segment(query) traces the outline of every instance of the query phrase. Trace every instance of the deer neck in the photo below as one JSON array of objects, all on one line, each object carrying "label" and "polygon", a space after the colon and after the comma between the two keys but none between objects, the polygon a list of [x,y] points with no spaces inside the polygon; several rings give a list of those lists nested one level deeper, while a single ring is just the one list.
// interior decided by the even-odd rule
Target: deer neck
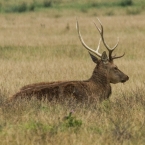
[{"label": "deer neck", "polygon": [[90,83],[93,83],[95,89],[96,88],[94,93],[98,92],[96,93],[100,96],[100,100],[101,100],[109,98],[109,95],[110,97],[112,91],[109,79],[107,75],[108,75],[107,70],[102,69],[104,68],[98,68],[96,65],[96,68],[95,68],[91,77],[89,80]]},{"label": "deer neck", "polygon": [[98,85],[98,84],[105,87],[109,85],[110,87],[110,82],[107,75],[107,71],[102,68],[99,68],[97,65],[96,68],[95,68],[91,77],[89,80],[92,82],[93,82]]}]

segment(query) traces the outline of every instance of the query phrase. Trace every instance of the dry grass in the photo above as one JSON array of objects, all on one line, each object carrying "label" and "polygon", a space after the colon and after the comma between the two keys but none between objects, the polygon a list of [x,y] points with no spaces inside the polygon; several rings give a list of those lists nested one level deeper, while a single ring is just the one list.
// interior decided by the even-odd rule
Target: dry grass
[{"label": "dry grass", "polygon": [[[26,84],[44,81],[73,80],[79,80],[88,79],[93,71],[94,65],[85,49],[81,45],[76,32],[75,25],[76,21],[75,16],[51,17],[46,13],[36,13],[14,14],[6,14],[0,15],[1,24],[0,27],[1,32],[0,37],[0,91],[1,95],[0,108],[0,144],[4,145],[9,144],[15,145],[36,144],[54,144],[65,145],[69,144],[82,145],[109,144],[140,144],[138,145],[144,144],[145,127],[144,123],[145,105],[144,88],[145,70],[144,63],[145,59],[144,54],[144,45],[145,21],[143,15],[131,16],[99,16],[105,28],[105,37],[109,45],[113,45],[116,41],[116,37],[120,37],[120,43],[116,51],[116,55],[125,52],[127,53],[123,58],[115,61],[118,67],[130,77],[130,80],[123,85],[123,84],[112,85],[113,89],[113,92],[110,100],[102,102],[101,104],[79,104],[64,102],[64,104],[60,104],[43,102],[38,102],[35,100],[29,102],[24,100],[8,106],[3,101],[19,90],[19,88]],[[78,14],[78,18],[82,34],[85,41],[91,47],[96,48],[100,37],[96,29],[91,21],[96,21],[96,18],[90,15]],[[81,121],[83,125],[73,124],[75,126],[68,125],[62,118],[69,113],[73,109],[74,111],[75,121]],[[105,50],[102,44],[101,51]]]}]

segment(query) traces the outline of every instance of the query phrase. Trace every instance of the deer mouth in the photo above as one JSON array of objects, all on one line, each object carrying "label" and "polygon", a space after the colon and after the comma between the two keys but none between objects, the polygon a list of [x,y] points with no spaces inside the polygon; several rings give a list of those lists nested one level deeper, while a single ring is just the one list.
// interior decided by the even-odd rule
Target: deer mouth
[{"label": "deer mouth", "polygon": [[121,83],[124,83],[128,80],[122,80]]}]

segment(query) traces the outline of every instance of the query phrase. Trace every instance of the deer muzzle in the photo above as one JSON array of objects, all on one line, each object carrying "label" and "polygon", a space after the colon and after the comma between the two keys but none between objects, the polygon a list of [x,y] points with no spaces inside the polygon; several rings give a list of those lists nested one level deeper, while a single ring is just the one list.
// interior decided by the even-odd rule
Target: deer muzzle
[{"label": "deer muzzle", "polygon": [[123,83],[129,80],[129,77],[127,75],[120,81]]}]

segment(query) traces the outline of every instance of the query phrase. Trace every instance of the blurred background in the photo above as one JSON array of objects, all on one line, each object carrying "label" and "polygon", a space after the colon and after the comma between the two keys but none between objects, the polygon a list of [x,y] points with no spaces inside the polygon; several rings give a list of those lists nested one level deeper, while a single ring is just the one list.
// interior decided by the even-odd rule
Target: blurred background
[{"label": "blurred background", "polygon": [[[78,11],[83,13],[87,13],[92,12],[92,15],[102,14],[105,15],[127,14],[139,14],[145,11],[145,1],[143,0],[100,0],[76,0],[78,1],[72,0],[1,0],[0,3],[0,12],[3,13],[10,13],[15,12],[19,13],[31,11],[43,11],[47,9],[55,9],[60,11],[63,10],[70,10]],[[106,9],[106,11],[105,12],[102,10]]]}]

